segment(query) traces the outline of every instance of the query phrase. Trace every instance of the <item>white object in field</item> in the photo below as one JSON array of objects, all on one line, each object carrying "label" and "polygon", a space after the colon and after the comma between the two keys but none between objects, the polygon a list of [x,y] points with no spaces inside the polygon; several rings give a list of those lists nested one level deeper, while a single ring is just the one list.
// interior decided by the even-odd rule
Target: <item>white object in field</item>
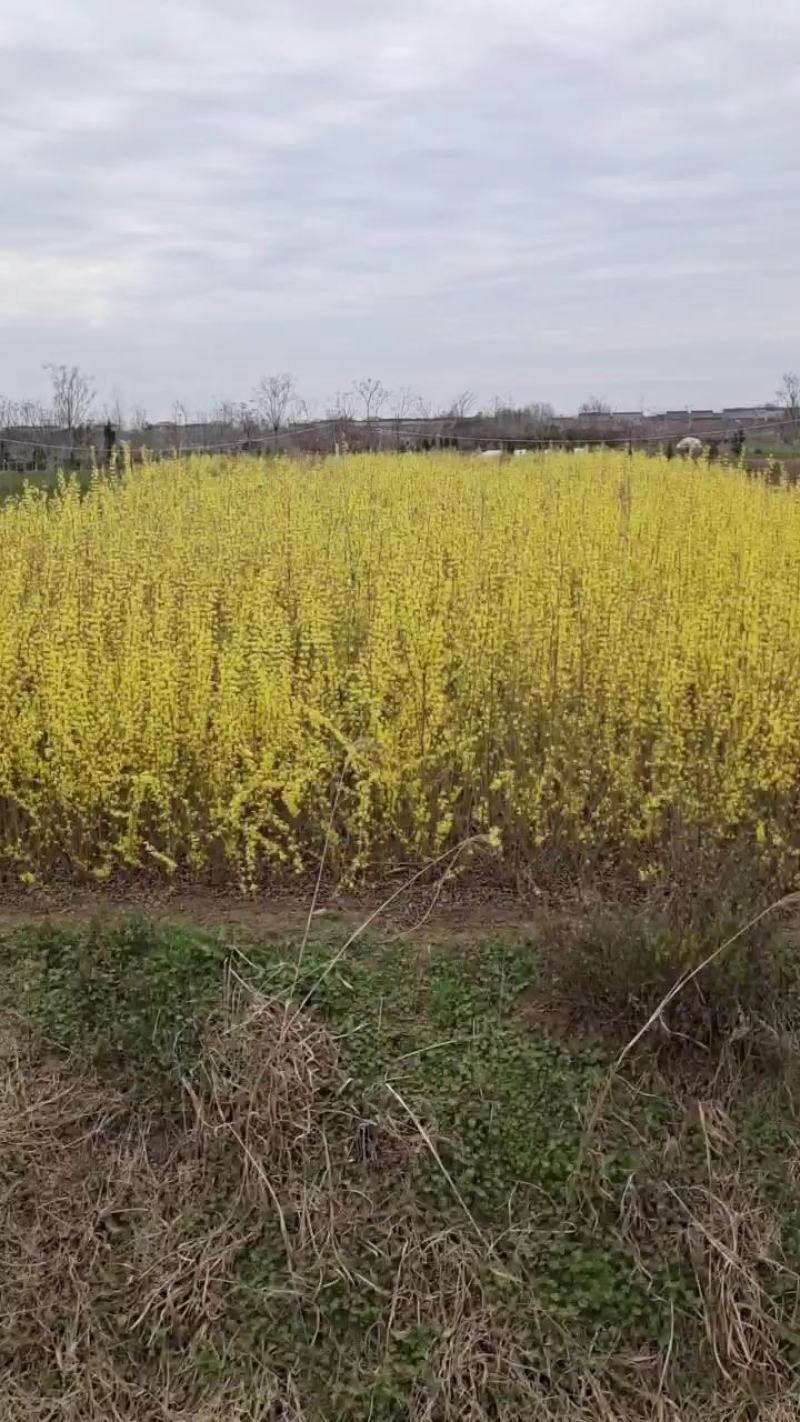
[{"label": "white object in field", "polygon": [[703,451],[703,444],[701,440],[692,436],[686,436],[679,441],[676,446],[676,451],[679,455],[686,456],[696,459],[702,455]]},{"label": "white object in field", "polygon": [[479,451],[479,457],[493,459],[498,459],[502,457],[503,453],[502,449],[489,449],[487,450]]},{"label": "white object in field", "polygon": [[575,446],[572,452],[575,454],[585,454],[589,453],[589,448],[588,444],[583,446]]}]

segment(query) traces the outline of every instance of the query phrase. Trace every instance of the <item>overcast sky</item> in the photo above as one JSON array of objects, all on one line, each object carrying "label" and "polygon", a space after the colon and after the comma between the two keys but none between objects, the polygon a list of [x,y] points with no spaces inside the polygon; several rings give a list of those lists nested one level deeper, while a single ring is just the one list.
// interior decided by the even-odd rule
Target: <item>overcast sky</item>
[{"label": "overcast sky", "polygon": [[101,392],[163,416],[177,397],[196,410],[222,397],[246,398],[260,373],[289,370],[318,411],[357,376],[420,389],[436,404],[471,386],[480,399],[547,400],[566,410],[593,393],[621,408],[733,404],[770,398],[784,369],[800,366],[800,3],[791,0],[512,0],[139,0],[123,7],[104,0],[0,0],[0,397],[45,393],[44,361],[77,362],[95,375]]}]

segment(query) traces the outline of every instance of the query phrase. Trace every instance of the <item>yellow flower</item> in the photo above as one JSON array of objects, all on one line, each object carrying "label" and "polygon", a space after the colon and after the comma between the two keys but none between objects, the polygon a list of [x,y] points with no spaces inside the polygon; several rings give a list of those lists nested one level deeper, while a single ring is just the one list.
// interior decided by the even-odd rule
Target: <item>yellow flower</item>
[{"label": "yellow flower", "polygon": [[313,871],[324,850],[331,868],[351,877],[433,857],[481,832],[508,863],[573,864],[650,883],[684,864],[699,844],[708,862],[742,844],[752,870],[791,884],[800,866],[800,677],[800,500],[795,490],[759,484],[737,469],[710,468],[694,475],[659,458],[607,451],[577,458],[565,453],[494,466],[463,456],[350,456],[335,463],[195,457],[94,478],[87,497],[66,477],[52,499],[32,488],[0,507],[0,855],[24,883],[75,867],[103,881],[119,869],[222,879],[253,889],[268,873]]}]

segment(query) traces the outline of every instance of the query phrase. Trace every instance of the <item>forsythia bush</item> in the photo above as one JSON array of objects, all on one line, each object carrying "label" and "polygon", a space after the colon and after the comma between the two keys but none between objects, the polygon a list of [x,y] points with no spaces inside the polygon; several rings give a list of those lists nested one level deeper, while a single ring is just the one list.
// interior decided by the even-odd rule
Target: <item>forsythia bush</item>
[{"label": "forsythia bush", "polygon": [[0,854],[23,881],[79,868],[102,879],[124,866],[256,882],[269,870],[313,868],[319,861],[335,799],[329,855],[340,871],[360,873],[422,860],[480,830],[498,834],[508,864],[570,863],[650,877],[674,868],[675,846],[730,847],[794,881],[800,844],[800,500],[792,490],[770,488],[737,472],[606,453],[534,455],[496,465],[457,456],[362,456],[311,464],[199,456],[97,479],[86,498],[68,483],[50,500],[33,489],[0,508]]}]

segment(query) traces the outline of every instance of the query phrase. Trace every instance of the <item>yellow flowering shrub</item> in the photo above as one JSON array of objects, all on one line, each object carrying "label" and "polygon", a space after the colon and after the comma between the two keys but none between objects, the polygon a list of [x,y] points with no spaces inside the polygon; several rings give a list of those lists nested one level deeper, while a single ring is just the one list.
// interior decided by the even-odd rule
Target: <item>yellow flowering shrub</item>
[{"label": "yellow flowering shrub", "polygon": [[743,472],[606,452],[589,457],[552,454],[497,463],[456,456],[360,456],[314,464],[196,456],[97,479],[86,498],[69,483],[52,499],[32,489],[0,508],[0,850],[10,871],[26,880],[79,869],[103,879],[122,867],[256,882],[271,871],[312,869],[318,862],[338,788],[330,854],[339,872],[368,873],[430,856],[480,830],[491,834],[511,867],[552,855],[575,865],[622,867],[641,878],[664,872],[679,836],[722,850],[735,841],[758,864],[793,880],[800,841],[800,502],[795,492],[752,481]]}]

